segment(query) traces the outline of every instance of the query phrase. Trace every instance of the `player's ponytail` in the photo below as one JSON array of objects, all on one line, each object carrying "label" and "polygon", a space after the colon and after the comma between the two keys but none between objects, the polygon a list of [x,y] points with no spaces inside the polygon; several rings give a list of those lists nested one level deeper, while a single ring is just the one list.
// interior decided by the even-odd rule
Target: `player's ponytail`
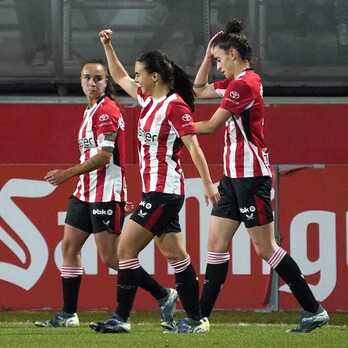
[{"label": "player's ponytail", "polygon": [[239,19],[234,19],[227,23],[223,34],[217,37],[214,42],[214,46],[218,46],[220,48],[226,51],[228,51],[231,47],[237,50],[241,58],[241,59],[250,61],[252,57],[252,50],[249,44],[246,36],[242,33],[244,28],[242,23]]},{"label": "player's ponytail", "polygon": [[173,62],[171,62],[171,63],[173,67],[174,78],[173,85],[173,91],[174,91],[179,94],[189,107],[190,107],[191,111],[194,111],[194,98],[195,96],[193,88],[193,84],[188,75],[184,70]]}]

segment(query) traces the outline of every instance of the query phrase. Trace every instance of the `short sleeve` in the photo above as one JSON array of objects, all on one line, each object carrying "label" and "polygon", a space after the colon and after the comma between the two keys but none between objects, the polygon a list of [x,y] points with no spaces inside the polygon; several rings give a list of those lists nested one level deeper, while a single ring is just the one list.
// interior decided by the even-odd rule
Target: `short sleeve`
[{"label": "short sleeve", "polygon": [[171,123],[178,133],[180,137],[184,136],[188,134],[195,134],[196,130],[194,126],[193,121],[192,113],[188,106],[182,103],[177,103],[173,102],[170,106],[168,113],[168,118]]},{"label": "short sleeve", "polygon": [[223,99],[220,104],[220,107],[234,114],[241,114],[245,110],[249,108],[253,105],[254,99],[251,88],[245,81],[241,80],[232,80],[229,84],[224,95]]},{"label": "short sleeve", "polygon": [[117,132],[120,127],[122,122],[123,122],[121,113],[119,109],[118,109],[115,104],[115,107],[102,108],[94,117],[94,119],[95,125],[94,123],[95,131],[97,136],[108,133],[113,133]]},{"label": "short sleeve", "polygon": [[214,81],[212,85],[216,92],[218,96],[223,97],[228,86],[230,81],[231,81],[230,79],[226,79],[224,80]]}]

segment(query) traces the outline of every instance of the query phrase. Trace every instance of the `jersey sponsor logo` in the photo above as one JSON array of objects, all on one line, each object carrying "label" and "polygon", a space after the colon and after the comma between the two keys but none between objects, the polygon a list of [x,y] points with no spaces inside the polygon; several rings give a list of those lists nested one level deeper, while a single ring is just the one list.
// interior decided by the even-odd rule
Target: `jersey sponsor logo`
[{"label": "jersey sponsor logo", "polygon": [[96,147],[96,145],[93,137],[88,137],[90,138],[83,138],[79,139],[79,146],[80,150],[82,150]]},{"label": "jersey sponsor logo", "polygon": [[158,136],[157,134],[153,134],[149,132],[147,132],[140,128],[138,128],[138,140],[141,142],[151,143],[159,141],[158,140]]},{"label": "jersey sponsor logo", "polygon": [[255,206],[251,205],[250,207],[244,207],[240,208],[240,212],[243,214],[246,214],[255,212],[256,210]]},{"label": "jersey sponsor logo", "polygon": [[192,118],[190,114],[184,114],[181,118],[183,121],[188,122],[192,120]]},{"label": "jersey sponsor logo", "polygon": [[110,115],[104,114],[103,114],[99,116],[99,121],[102,122],[108,121],[110,117],[108,116]]}]

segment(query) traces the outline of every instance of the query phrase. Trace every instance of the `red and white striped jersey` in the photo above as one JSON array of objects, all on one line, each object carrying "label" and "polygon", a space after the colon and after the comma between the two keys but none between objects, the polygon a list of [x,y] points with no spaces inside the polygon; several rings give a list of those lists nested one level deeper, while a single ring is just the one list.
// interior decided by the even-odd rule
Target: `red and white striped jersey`
[{"label": "red and white striped jersey", "polygon": [[260,76],[250,69],[247,69],[234,79],[227,79],[220,81],[214,82],[213,86],[218,95],[223,97],[219,107],[228,111],[232,114],[230,119],[225,124],[224,166],[224,174],[229,177],[234,178],[265,176],[271,176],[271,172],[269,166],[267,149],[264,142],[264,106],[262,92],[262,86]]},{"label": "red and white striped jersey", "polygon": [[181,137],[188,134],[196,134],[193,124],[192,112],[180,96],[176,93],[157,99],[151,96],[143,94],[140,88],[137,89],[137,98],[139,103],[142,108],[138,122],[138,147],[140,170],[142,181],[142,188],[144,193],[152,191],[182,195],[184,195],[184,177],[180,162],[180,157],[183,145]]},{"label": "red and white striped jersey", "polygon": [[[85,110],[83,118],[78,135],[78,141],[81,154],[80,159],[81,164],[97,154],[102,147],[114,147],[112,158],[108,164],[88,173],[80,175],[76,189],[73,195],[82,201],[91,202],[105,202],[116,201],[120,202],[126,200],[126,184],[124,171],[125,153],[125,125],[119,109],[113,100],[105,96],[99,99],[97,103],[92,107]],[[113,132],[118,134],[114,142],[106,141],[104,134]]]}]

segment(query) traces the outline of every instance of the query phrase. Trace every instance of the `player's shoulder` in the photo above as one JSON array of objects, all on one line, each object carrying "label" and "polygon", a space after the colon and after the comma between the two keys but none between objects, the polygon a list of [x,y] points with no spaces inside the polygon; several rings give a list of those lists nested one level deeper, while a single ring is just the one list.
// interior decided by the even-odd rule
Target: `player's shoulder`
[{"label": "player's shoulder", "polygon": [[177,109],[182,110],[186,110],[191,113],[190,109],[186,102],[183,99],[178,93],[172,93],[167,99],[168,105],[168,109],[169,111],[173,111]]},{"label": "player's shoulder", "polygon": [[105,96],[101,102],[100,101],[101,104],[97,111],[97,114],[100,115],[105,114],[111,116],[109,117],[114,117],[118,118],[121,114],[120,108],[114,100],[106,96],[106,98]]}]

